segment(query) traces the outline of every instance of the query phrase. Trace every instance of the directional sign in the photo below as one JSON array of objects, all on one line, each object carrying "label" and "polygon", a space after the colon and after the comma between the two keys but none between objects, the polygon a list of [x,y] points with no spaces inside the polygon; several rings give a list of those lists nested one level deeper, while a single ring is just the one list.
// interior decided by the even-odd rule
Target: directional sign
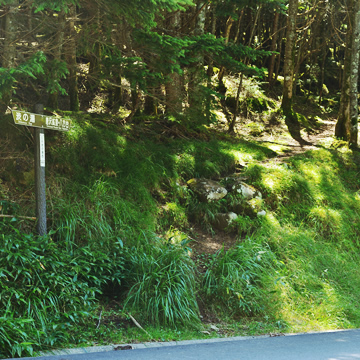
[{"label": "directional sign", "polygon": [[63,119],[58,117],[36,114],[23,111],[12,110],[13,119],[16,124],[47,129],[55,130],[66,131],[70,130],[71,126],[71,119]]}]

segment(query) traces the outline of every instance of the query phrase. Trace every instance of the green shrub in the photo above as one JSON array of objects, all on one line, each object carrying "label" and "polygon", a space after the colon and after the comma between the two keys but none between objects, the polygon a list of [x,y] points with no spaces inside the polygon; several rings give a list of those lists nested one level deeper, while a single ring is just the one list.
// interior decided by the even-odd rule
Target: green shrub
[{"label": "green shrub", "polygon": [[71,252],[52,240],[50,236],[38,237],[7,227],[6,234],[0,235],[0,317],[2,321],[0,327],[0,356],[31,355],[33,348],[51,346],[64,342],[68,336],[68,332],[74,324],[81,322],[96,301],[96,297],[109,282],[120,282],[123,272],[123,262],[121,244],[114,244],[112,252],[104,253],[99,250],[92,250],[88,247],[78,248],[74,245]]},{"label": "green shrub", "polygon": [[154,223],[155,219],[151,216],[151,212],[125,199],[117,188],[109,181],[99,179],[90,186],[80,186],[71,189],[62,184],[57,184],[59,198],[56,201],[52,210],[54,221],[53,225],[57,230],[56,238],[60,241],[67,244],[69,249],[73,243],[79,246],[89,246],[93,249],[101,248],[104,249],[111,249],[114,243],[120,239],[127,246],[131,246],[142,232],[151,232],[154,228]]},{"label": "green shrub", "polygon": [[265,312],[265,301],[267,297],[267,290],[262,288],[264,275],[272,270],[277,262],[275,256],[267,245],[259,245],[249,240],[237,245],[233,248],[227,251],[223,248],[215,254],[204,276],[204,290],[207,295],[221,302],[234,312],[248,315]]},{"label": "green shrub", "polygon": [[128,278],[131,286],[124,306],[126,309],[140,312],[144,318],[158,324],[195,323],[199,321],[198,306],[196,300],[194,264],[187,253],[187,248],[184,248],[185,242],[181,245],[171,244],[170,242],[160,243],[151,244],[153,245],[146,248],[133,248],[127,251],[127,258]]}]

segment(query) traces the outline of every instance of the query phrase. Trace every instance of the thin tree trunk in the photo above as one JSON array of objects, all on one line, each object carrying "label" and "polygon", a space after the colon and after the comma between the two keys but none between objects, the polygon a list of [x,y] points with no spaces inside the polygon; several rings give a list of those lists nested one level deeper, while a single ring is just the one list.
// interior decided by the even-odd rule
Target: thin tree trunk
[{"label": "thin tree trunk", "polygon": [[296,38],[296,20],[298,8],[298,0],[289,0],[289,8],[288,12],[287,25],[286,44],[285,48],[284,71],[284,83],[283,90],[282,109],[286,117],[292,114],[292,104],[293,88],[294,54],[294,50]]},{"label": "thin tree trunk", "polygon": [[[232,17],[230,16],[229,16],[226,22],[226,24],[224,36],[225,40],[225,44],[228,44],[230,36],[230,32],[234,21]],[[223,79],[225,75],[226,70],[224,66],[222,66],[219,72],[218,79],[219,84],[223,84]],[[219,86],[223,86],[225,85],[221,85]]]},{"label": "thin tree trunk", "polygon": [[[15,60],[16,56],[16,48],[17,28],[16,15],[18,8],[18,0],[11,3],[6,9],[5,23],[4,30],[4,42],[2,58],[2,67],[10,69],[16,66]],[[5,113],[6,109],[10,102],[12,95],[12,91],[2,95],[0,106],[0,113]]]},{"label": "thin tree trunk", "polygon": [[[65,25],[65,16],[64,12],[60,12],[58,17],[57,26],[57,30],[55,42],[54,47],[54,60],[57,61],[61,61],[61,58],[64,42],[65,33],[64,35]],[[55,92],[49,93],[48,102],[48,106],[52,109],[58,109],[58,93],[57,91]],[[50,76],[55,78],[56,74],[50,74]]]},{"label": "thin tree trunk", "polygon": [[324,48],[323,51],[321,66],[321,77],[319,87],[319,104],[320,106],[322,102],[323,92],[324,83],[325,75],[325,64],[328,50]]},{"label": "thin tree trunk", "polygon": [[234,43],[236,44],[238,41],[239,37],[242,24],[242,20],[244,13],[244,9],[242,9],[238,20],[236,34],[234,38]]},{"label": "thin tree trunk", "polygon": [[[279,14],[280,16],[279,12],[275,7],[275,13],[274,17],[272,33],[271,40],[271,44],[270,51],[275,52],[277,43],[278,34]],[[271,56],[268,71],[268,81],[270,86],[274,85],[273,84],[273,77],[275,65],[275,61],[276,55],[274,52]]]},{"label": "thin tree trunk", "polygon": [[[202,75],[204,63],[204,57],[200,54],[190,70],[190,79],[188,89],[189,89],[188,96],[188,100],[190,108],[201,116],[203,113],[204,98],[201,87]],[[195,36],[200,36],[204,34],[206,15],[206,10],[204,5],[208,2],[200,1],[199,0],[196,10],[197,15],[194,33]]]},{"label": "thin tree trunk", "polygon": [[87,93],[88,91],[89,98],[93,98],[97,92],[100,81],[101,63],[101,49],[99,37],[101,33],[101,23],[100,14],[101,10],[99,5],[97,5],[95,14],[94,15],[94,20],[95,20],[98,37],[95,40],[93,44],[93,49],[90,49],[89,60],[90,60],[89,69],[87,88]]},{"label": "thin tree trunk", "polygon": [[70,108],[71,111],[79,111],[80,106],[79,103],[78,91],[77,76],[76,46],[76,31],[75,27],[76,17],[76,6],[72,5],[70,8],[68,22],[69,37],[68,37],[66,49],[65,53],[69,72],[68,81],[69,86]]},{"label": "thin tree trunk", "polygon": [[285,29],[282,29],[278,40],[278,47],[279,53],[276,58],[277,60],[275,68],[274,84],[277,81],[279,74],[282,57],[283,44],[283,40]]},{"label": "thin tree trunk", "polygon": [[[234,133],[235,126],[237,115],[238,115],[239,101],[242,88],[243,80],[243,72],[242,74],[241,72],[240,79],[237,91],[235,107],[234,113],[231,121],[229,124],[228,132],[230,133]],[[259,5],[255,18],[251,33],[250,35],[249,44],[248,46],[251,46],[255,32],[256,27],[260,13],[261,9],[261,5]],[[248,59],[246,57],[243,63],[247,64],[248,63]]]},{"label": "thin tree trunk", "polygon": [[[211,34],[215,36],[216,32],[216,27],[217,21],[215,7],[213,7],[211,14]],[[211,57],[210,57],[208,61],[208,65],[207,74],[209,78],[208,79],[208,87],[211,87],[211,78],[214,74],[214,70],[213,61]]]},{"label": "thin tree trunk", "polygon": [[[179,73],[175,72],[169,75],[169,80],[165,87],[166,87],[166,113],[173,115],[176,115],[182,112],[182,103],[183,101],[181,81],[181,77]],[[170,27],[173,31],[175,37],[178,33],[179,29],[181,25],[181,14],[179,10],[172,15],[170,19],[171,23]]]}]

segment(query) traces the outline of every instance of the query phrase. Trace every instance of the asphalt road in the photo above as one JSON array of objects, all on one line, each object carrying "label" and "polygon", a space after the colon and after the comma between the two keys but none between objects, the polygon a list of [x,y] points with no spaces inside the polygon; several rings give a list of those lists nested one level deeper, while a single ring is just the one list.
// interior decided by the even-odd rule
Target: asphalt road
[{"label": "asphalt road", "polygon": [[[112,360],[125,359],[148,360],[188,360],[192,359],[201,360],[284,360],[341,360],[360,359],[360,329],[356,330],[280,336],[276,337],[256,338],[244,340],[234,340],[206,343],[200,341],[189,345],[161,346],[163,347],[102,352],[73,355],[66,355],[46,356],[35,358],[41,360]],[[22,358],[29,360],[34,358]]]}]

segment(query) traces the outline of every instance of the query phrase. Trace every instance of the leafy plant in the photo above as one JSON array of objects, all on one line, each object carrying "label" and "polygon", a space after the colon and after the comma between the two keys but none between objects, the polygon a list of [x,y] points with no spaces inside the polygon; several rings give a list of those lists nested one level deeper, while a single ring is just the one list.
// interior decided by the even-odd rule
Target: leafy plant
[{"label": "leafy plant", "polygon": [[18,81],[31,78],[35,79],[39,75],[44,74],[44,65],[46,62],[46,58],[45,54],[41,50],[32,56],[25,62],[19,65],[15,68],[0,68],[0,98],[12,90],[14,91],[18,82]]},{"label": "leafy plant", "polygon": [[157,324],[167,324],[174,325],[177,323],[195,323],[199,321],[198,305],[196,299],[194,264],[182,246],[169,242],[165,242],[159,242],[151,244],[144,248],[133,248],[128,250],[126,254],[128,273],[128,280],[131,287],[127,296],[124,307],[131,311],[139,311],[143,317]]},{"label": "leafy plant", "polygon": [[206,294],[225,304],[233,311],[249,315],[254,314],[265,312],[265,306],[266,290],[262,288],[262,281],[266,273],[270,272],[276,263],[276,258],[268,246],[256,244],[249,239],[227,251],[223,248],[215,254],[204,276],[203,286]]},{"label": "leafy plant", "polygon": [[7,225],[5,234],[0,235],[0,316],[2,320],[0,327],[0,355],[4,356],[15,355],[32,355],[34,348],[50,346],[64,342],[68,338],[67,331],[74,324],[81,322],[96,301],[96,296],[102,293],[102,289],[111,282],[120,282],[123,275],[123,269],[122,250],[120,244],[114,244],[111,252],[105,253],[99,250],[92,250],[88,247],[77,248],[75,245],[70,252],[47,236],[38,238],[30,234],[25,234]]}]

